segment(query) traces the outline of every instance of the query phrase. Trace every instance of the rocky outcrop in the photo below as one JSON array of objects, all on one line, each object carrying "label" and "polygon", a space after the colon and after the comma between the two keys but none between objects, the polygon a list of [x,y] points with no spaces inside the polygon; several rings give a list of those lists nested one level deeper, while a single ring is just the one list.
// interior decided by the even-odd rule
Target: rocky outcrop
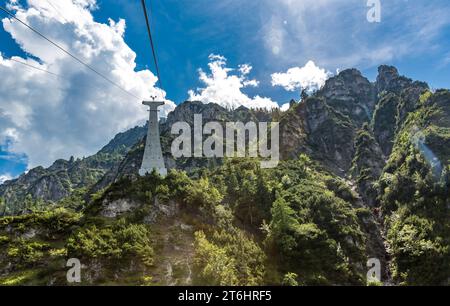
[{"label": "rocky outcrop", "polygon": [[335,110],[348,117],[355,125],[360,126],[365,122],[370,122],[376,102],[376,91],[374,85],[366,78],[362,76],[361,72],[355,69],[349,69],[341,72],[336,76],[329,79],[321,90],[316,94],[319,96],[325,98],[327,104]]},{"label": "rocky outcrop", "polygon": [[143,126],[137,126],[122,133],[117,134],[110,142],[99,151],[99,154],[113,154],[117,152],[128,152],[130,148],[136,145],[146,135],[147,129],[147,125]]},{"label": "rocky outcrop", "polygon": [[349,118],[336,111],[327,104],[325,98],[310,97],[296,107],[295,111],[289,113],[288,117],[282,119],[281,124],[280,147],[282,151],[282,158],[297,158],[300,153],[304,153],[323,163],[335,172],[343,176],[350,169],[354,151],[353,142],[355,128]]},{"label": "rocky outcrop", "polygon": [[138,208],[139,204],[129,200],[125,199],[120,199],[110,202],[106,201],[105,200],[103,204],[103,208],[100,212],[101,217],[111,218],[116,218],[121,215],[125,213],[130,212]]},{"label": "rocky outcrop", "polygon": [[376,103],[376,91],[374,86],[355,69],[350,69],[341,72],[336,76],[327,80],[323,88],[313,96],[307,98],[299,104],[295,106],[295,110],[288,113],[281,119],[281,141],[282,157],[287,158],[295,158],[300,153],[305,153],[322,162],[332,171],[345,177],[350,169],[355,151],[354,144],[354,138],[357,130],[362,124],[370,122]]},{"label": "rocky outcrop", "polygon": [[397,127],[397,111],[400,104],[400,99],[396,94],[390,93],[381,98],[380,102],[378,104],[373,117],[372,127],[374,135],[384,154],[387,156],[391,153],[393,145],[395,134]]},{"label": "rocky outcrop", "polygon": [[421,96],[429,90],[428,84],[421,82],[413,82],[411,86],[404,89],[400,96],[400,102],[398,106],[397,113],[397,132],[398,132],[405,120],[408,114],[416,110],[420,101]]},{"label": "rocky outcrop", "polygon": [[408,114],[417,108],[420,96],[428,89],[428,85],[423,82],[414,82],[406,77],[400,76],[396,68],[391,66],[380,66],[376,84],[377,93],[379,102],[377,103],[374,115],[372,121],[374,135],[381,147],[384,154],[387,156],[391,153],[395,136],[401,127]]},{"label": "rocky outcrop", "polygon": [[390,92],[399,95],[401,95],[403,91],[410,87],[426,89],[429,86],[424,82],[413,81],[413,80],[404,76],[401,76],[396,68],[392,66],[383,65],[378,68],[378,74],[376,84],[377,95],[385,92]]},{"label": "rocky outcrop", "polygon": [[353,166],[351,170],[353,180],[356,182],[359,194],[360,194],[365,204],[371,207],[376,206],[377,191],[373,184],[379,179],[385,164],[385,158],[378,143],[376,142],[368,125],[366,123],[357,133],[355,143],[355,156],[353,160]]}]

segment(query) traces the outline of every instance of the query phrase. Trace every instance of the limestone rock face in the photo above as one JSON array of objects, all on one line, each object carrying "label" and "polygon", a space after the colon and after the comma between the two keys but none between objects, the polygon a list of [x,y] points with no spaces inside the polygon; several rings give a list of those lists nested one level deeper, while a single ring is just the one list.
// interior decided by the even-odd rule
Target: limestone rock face
[{"label": "limestone rock face", "polygon": [[147,215],[144,218],[144,223],[148,224],[152,224],[156,222],[160,218],[173,218],[178,213],[180,209],[178,204],[175,202],[171,200],[167,203],[163,203],[156,197],[154,201],[154,203],[151,208]]},{"label": "limestone rock face", "polygon": [[[400,75],[395,67],[387,66],[380,66],[377,81],[372,83],[364,77],[355,69],[344,70],[336,76],[327,80],[325,84],[316,94],[293,106],[293,110],[286,113],[281,120],[281,149],[283,158],[296,158],[299,153],[305,153],[322,162],[332,171],[343,176],[348,176],[351,172],[352,164],[358,149],[354,146],[357,142],[355,138],[360,128],[366,123],[370,123],[370,134],[376,139],[366,144],[380,157],[387,156],[391,153],[394,140],[397,132],[410,112],[415,110],[420,97],[429,87],[426,83],[413,81]],[[358,162],[373,163],[369,160],[363,161],[369,157],[363,155]],[[385,162],[380,160],[375,164],[382,164]]]},{"label": "limestone rock face", "polygon": [[168,117],[165,123],[161,125],[161,135],[167,135],[170,133],[170,129],[173,124],[177,122],[185,122],[193,127],[195,114],[202,114],[203,123],[214,121],[220,123],[231,122],[235,122],[239,121],[245,123],[251,121],[258,122],[262,121],[269,122],[272,118],[271,112],[262,109],[256,110],[247,108],[242,106],[234,110],[228,110],[217,104],[213,103],[206,104],[198,101],[187,101],[177,106],[177,107],[173,112],[169,113]]},{"label": "limestone rock face", "polygon": [[363,124],[371,121],[376,102],[376,94],[375,87],[355,69],[349,69],[328,80],[320,91],[295,106],[295,111],[287,113],[281,122],[281,139],[282,157],[287,158],[295,158],[300,153],[305,153],[324,163],[335,173],[345,176],[351,167],[352,160],[354,155],[354,139],[357,129]]},{"label": "limestone rock face", "polygon": [[340,113],[349,117],[355,124],[359,126],[366,122],[370,121],[376,104],[376,91],[374,85],[369,82],[369,80],[362,76],[361,72],[355,69],[350,69],[343,71],[336,76],[331,78],[327,81],[322,89],[318,92],[318,96],[324,97],[328,105]]},{"label": "limestone rock face", "polygon": [[191,102],[187,101],[179,105],[178,105],[176,109],[168,115],[166,123],[161,127],[161,133],[162,135],[170,133],[170,129],[172,125],[178,122],[185,122],[192,126],[193,126],[194,122],[194,114],[201,114],[203,118],[204,122],[213,121],[225,122],[226,121],[231,121],[232,116],[226,109],[215,103],[205,104],[201,102]]},{"label": "limestone rock face", "polygon": [[397,68],[396,68],[392,66],[383,65],[378,68],[378,73],[376,85],[377,89],[377,92],[380,93],[384,91],[391,91],[396,88],[398,87],[399,80],[398,79],[400,76],[398,72]]},{"label": "limestone rock face", "polygon": [[359,194],[361,195],[365,203],[370,206],[376,206],[376,199],[377,191],[373,184],[379,179],[385,164],[385,158],[379,145],[373,136],[369,126],[366,124],[357,132],[355,140],[355,156],[352,163],[353,165],[351,170],[353,179],[355,180],[357,185]]},{"label": "limestone rock face", "polygon": [[376,109],[373,120],[373,132],[377,141],[379,144],[384,154],[387,156],[391,153],[396,130],[397,128],[397,113],[401,100],[397,95],[390,93],[382,98],[378,104]]},{"label": "limestone rock face", "polygon": [[104,204],[104,208],[101,210],[100,215],[104,217],[111,218],[115,218],[123,214],[123,213],[130,212],[137,208],[140,205],[132,201],[125,199],[119,199],[109,203],[105,201],[103,204]]},{"label": "limestone rock face", "polygon": [[401,93],[400,99],[400,103],[397,110],[397,132],[405,120],[408,114],[416,110],[419,101],[422,94],[428,90],[429,90],[429,86],[425,83],[421,82],[413,82],[410,86],[405,88]]},{"label": "limestone rock face", "polygon": [[381,65],[378,70],[378,74],[376,84],[377,93],[390,92],[400,95],[403,91],[409,87],[428,88],[427,84],[423,82],[414,81],[404,76],[399,75],[398,71],[395,67],[391,66]]},{"label": "limestone rock face", "polygon": [[321,98],[310,97],[296,107],[295,112],[290,113],[288,117],[281,121],[280,140],[281,156],[284,158],[296,158],[301,153],[305,153],[322,162],[335,172],[342,175],[350,168],[354,150],[353,145],[354,132],[355,128],[349,118],[336,111],[327,104],[325,99]]},{"label": "limestone rock face", "polygon": [[428,89],[428,85],[423,82],[414,82],[406,77],[400,76],[396,68],[389,66],[380,66],[376,84],[378,95],[378,101],[372,121],[374,135],[381,147],[383,153],[387,156],[391,153],[395,136],[401,127],[408,114],[417,108],[419,99],[422,93]]}]

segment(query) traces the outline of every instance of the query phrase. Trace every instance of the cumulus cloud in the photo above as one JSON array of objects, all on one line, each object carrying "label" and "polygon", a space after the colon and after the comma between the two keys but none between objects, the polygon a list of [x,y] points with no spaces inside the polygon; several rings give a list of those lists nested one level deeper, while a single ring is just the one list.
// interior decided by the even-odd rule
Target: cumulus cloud
[{"label": "cumulus cloud", "polygon": [[[155,96],[165,100],[166,93],[155,86],[157,79],[151,71],[147,70],[136,71],[136,54],[124,41],[126,23],[122,19],[104,24],[95,21],[92,14],[97,5],[96,0],[63,0],[53,1],[51,7],[48,1],[28,0],[26,6],[19,5],[17,1],[10,1],[9,8],[14,10],[17,17],[34,27],[81,59],[89,64],[130,93],[128,94],[93,73],[19,23],[9,18],[3,18],[2,23],[3,27],[30,57],[23,58],[16,56],[6,59],[0,52],[0,74],[2,78],[0,85],[0,143],[11,141],[9,148],[12,152],[27,154],[30,168],[39,165],[47,166],[59,158],[67,158],[72,155],[80,157],[94,153],[117,133],[140,123],[144,123],[148,115],[140,100]],[[174,109],[175,104],[167,100],[161,115]]]},{"label": "cumulus cloud", "polygon": [[290,103],[286,103],[284,104],[280,107],[281,112],[282,111],[288,111],[290,108]]},{"label": "cumulus cloud", "polygon": [[332,74],[324,69],[320,68],[312,61],[308,61],[306,65],[302,67],[294,67],[289,69],[284,73],[275,73],[271,75],[272,79],[272,86],[280,86],[289,91],[294,91],[300,89],[304,89],[309,92],[315,91],[321,88],[325,83],[325,82]]},{"label": "cumulus cloud", "polygon": [[0,175],[0,185],[7,181],[11,180],[12,179],[14,178],[11,175],[7,174],[2,174],[4,175]]},{"label": "cumulus cloud", "polygon": [[257,96],[252,98],[242,92],[242,89],[249,87],[256,87],[260,84],[257,80],[249,79],[248,76],[252,70],[252,66],[245,64],[239,66],[237,70],[226,67],[227,60],[224,56],[212,54],[208,57],[210,61],[208,65],[211,72],[210,75],[199,68],[199,79],[206,86],[195,91],[191,90],[188,92],[190,101],[200,101],[204,103],[216,103],[230,109],[234,109],[240,106],[244,106],[248,108],[265,108],[267,109],[278,108],[278,104],[269,98]]}]

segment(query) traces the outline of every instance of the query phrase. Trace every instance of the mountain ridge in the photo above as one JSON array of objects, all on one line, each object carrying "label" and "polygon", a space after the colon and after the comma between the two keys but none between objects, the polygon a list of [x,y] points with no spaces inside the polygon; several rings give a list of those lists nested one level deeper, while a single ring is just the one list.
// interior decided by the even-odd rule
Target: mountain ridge
[{"label": "mountain ridge", "polygon": [[[358,127],[365,123],[375,120],[373,124],[377,126],[379,115],[372,120],[372,114],[377,111],[376,96],[387,90],[393,91],[397,97],[406,87],[416,89],[413,95],[417,95],[417,88],[424,90],[428,88],[427,83],[413,81],[400,75],[395,67],[382,65],[376,80],[373,84],[356,69],[347,69],[328,79],[323,87],[312,97],[303,103],[291,104],[291,108],[298,112],[297,116],[292,115],[294,122],[288,122],[289,115],[282,117],[279,111],[269,112],[262,110],[251,110],[242,106],[234,110],[228,110],[217,104],[187,101],[178,105],[174,112],[170,113],[166,122],[161,125],[162,144],[166,163],[169,169],[176,167],[188,169],[208,166],[208,162],[203,159],[198,163],[193,159],[188,160],[188,164],[176,162],[170,155],[170,127],[174,122],[183,121],[193,125],[193,114],[202,114],[204,122],[249,121],[272,121],[272,117],[281,118],[281,136],[280,145],[282,158],[291,158],[303,153],[314,156],[334,172],[342,176],[348,176],[355,150],[353,144]],[[135,176],[140,164],[140,155],[143,151],[142,145],[146,132],[145,127],[135,127],[117,135],[96,154],[80,161],[70,160],[68,164],[61,160],[56,161],[53,165],[46,169],[38,167],[17,179],[0,184],[0,195],[7,203],[21,201],[29,194],[35,199],[53,202],[58,201],[70,194],[70,189],[87,187],[96,192],[105,187],[120,176],[120,172]],[[70,175],[68,181],[64,172],[62,179],[55,169],[60,165],[66,173],[72,168],[80,172],[86,169],[86,182],[74,182]],[[374,135],[379,143],[383,143],[383,136],[388,143],[393,142],[393,136],[386,135],[384,130]],[[92,161],[99,157],[106,160],[116,153],[116,160],[99,165]],[[14,193],[15,185],[20,185],[21,195],[15,200],[9,193]],[[382,145],[384,154],[389,152],[389,144]],[[291,126],[297,120],[300,126]],[[333,139],[323,139],[328,134]],[[308,135],[306,139],[296,139]],[[395,121],[395,128],[400,124]],[[93,179],[87,177],[92,173]],[[127,153],[131,150],[134,155]],[[336,138],[343,141],[336,142]],[[409,106],[409,111],[414,107]],[[296,131],[294,136],[291,131]]]},{"label": "mountain ridge", "polygon": [[[431,91],[426,83],[414,81],[400,75],[395,67],[381,65],[376,82],[371,82],[355,69],[346,70],[331,79],[316,93],[291,106],[286,112],[245,109],[228,110],[218,105],[195,102],[183,102],[161,125],[161,142],[169,175],[163,178],[154,173],[141,177],[137,174],[143,154],[145,130],[130,142],[126,132],[118,136],[89,162],[99,165],[111,164],[95,180],[56,203],[38,205],[25,196],[25,204],[16,215],[0,218],[0,244],[5,245],[0,251],[0,284],[65,284],[64,258],[79,258],[85,266],[83,284],[206,285],[447,285],[450,272],[450,90]],[[257,160],[246,158],[237,159],[173,158],[170,153],[170,125],[178,121],[193,123],[193,115],[201,112],[205,121],[280,121],[281,162],[274,169],[261,169]],[[77,183],[92,174],[71,161],[57,160],[48,173],[40,166],[27,174],[37,181],[59,175],[72,176],[68,182]],[[368,259],[380,261],[381,279],[366,279]],[[111,153],[120,152],[111,163]]]},{"label": "mountain ridge", "polygon": [[[146,128],[145,127],[135,127],[123,133],[118,134],[105,146],[95,154],[86,158],[81,159],[72,157],[68,160],[60,159],[55,161],[50,167],[46,168],[40,166],[32,169],[16,179],[4,182],[0,187],[0,198],[3,197],[7,204],[13,205],[19,202],[24,202],[29,194],[34,200],[41,200],[44,202],[56,202],[70,195],[73,190],[87,187],[97,182],[103,175],[123,158],[130,148],[134,144],[146,134]],[[23,207],[18,210],[11,209],[11,213],[18,213]]]}]

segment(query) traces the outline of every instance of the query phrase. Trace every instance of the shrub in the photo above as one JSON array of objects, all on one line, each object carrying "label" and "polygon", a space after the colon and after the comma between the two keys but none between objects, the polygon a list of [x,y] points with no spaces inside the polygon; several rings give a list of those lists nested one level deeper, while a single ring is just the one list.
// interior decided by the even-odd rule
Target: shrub
[{"label": "shrub", "polygon": [[216,205],[220,204],[223,199],[223,197],[220,193],[210,182],[207,178],[202,178],[197,181],[194,181],[190,187],[187,192],[186,203],[190,206],[195,207],[199,207],[205,209],[209,211],[213,210]]},{"label": "shrub", "polygon": [[12,260],[20,265],[32,265],[37,263],[41,261],[45,257],[46,253],[50,248],[50,245],[46,243],[34,241],[30,241],[20,238],[10,243],[7,252],[7,256]]},{"label": "shrub", "polygon": [[145,265],[150,266],[153,262],[153,249],[151,245],[150,234],[149,230],[143,225],[132,224],[128,225],[122,220],[112,226],[103,228],[98,228],[94,225],[81,230],[72,235],[67,242],[67,247],[69,255],[81,258],[94,259],[107,259],[122,260],[129,259],[133,257],[138,257]]},{"label": "shrub", "polygon": [[293,273],[289,272],[284,275],[282,283],[283,286],[297,286],[299,285],[297,281],[298,277],[299,276],[295,273]]},{"label": "shrub", "polygon": [[196,283],[206,285],[240,285],[244,286],[251,285],[262,285],[265,272],[264,262],[266,257],[263,252],[257,244],[246,236],[242,231],[235,229],[229,232],[223,230],[214,232],[209,240],[204,233],[200,231],[195,233],[195,247],[196,251],[194,259],[195,268],[197,272],[196,277]]},{"label": "shrub", "polygon": [[304,282],[308,284],[330,284],[334,283],[349,284],[362,284],[362,275],[357,269],[357,265],[351,263],[365,262],[365,240],[357,219],[356,212],[351,205],[324,188],[321,184],[304,180],[301,184],[294,186],[278,195],[272,207],[272,219],[268,236],[266,242],[268,247],[274,247],[278,255],[279,264],[282,270],[289,271],[301,275]]}]

